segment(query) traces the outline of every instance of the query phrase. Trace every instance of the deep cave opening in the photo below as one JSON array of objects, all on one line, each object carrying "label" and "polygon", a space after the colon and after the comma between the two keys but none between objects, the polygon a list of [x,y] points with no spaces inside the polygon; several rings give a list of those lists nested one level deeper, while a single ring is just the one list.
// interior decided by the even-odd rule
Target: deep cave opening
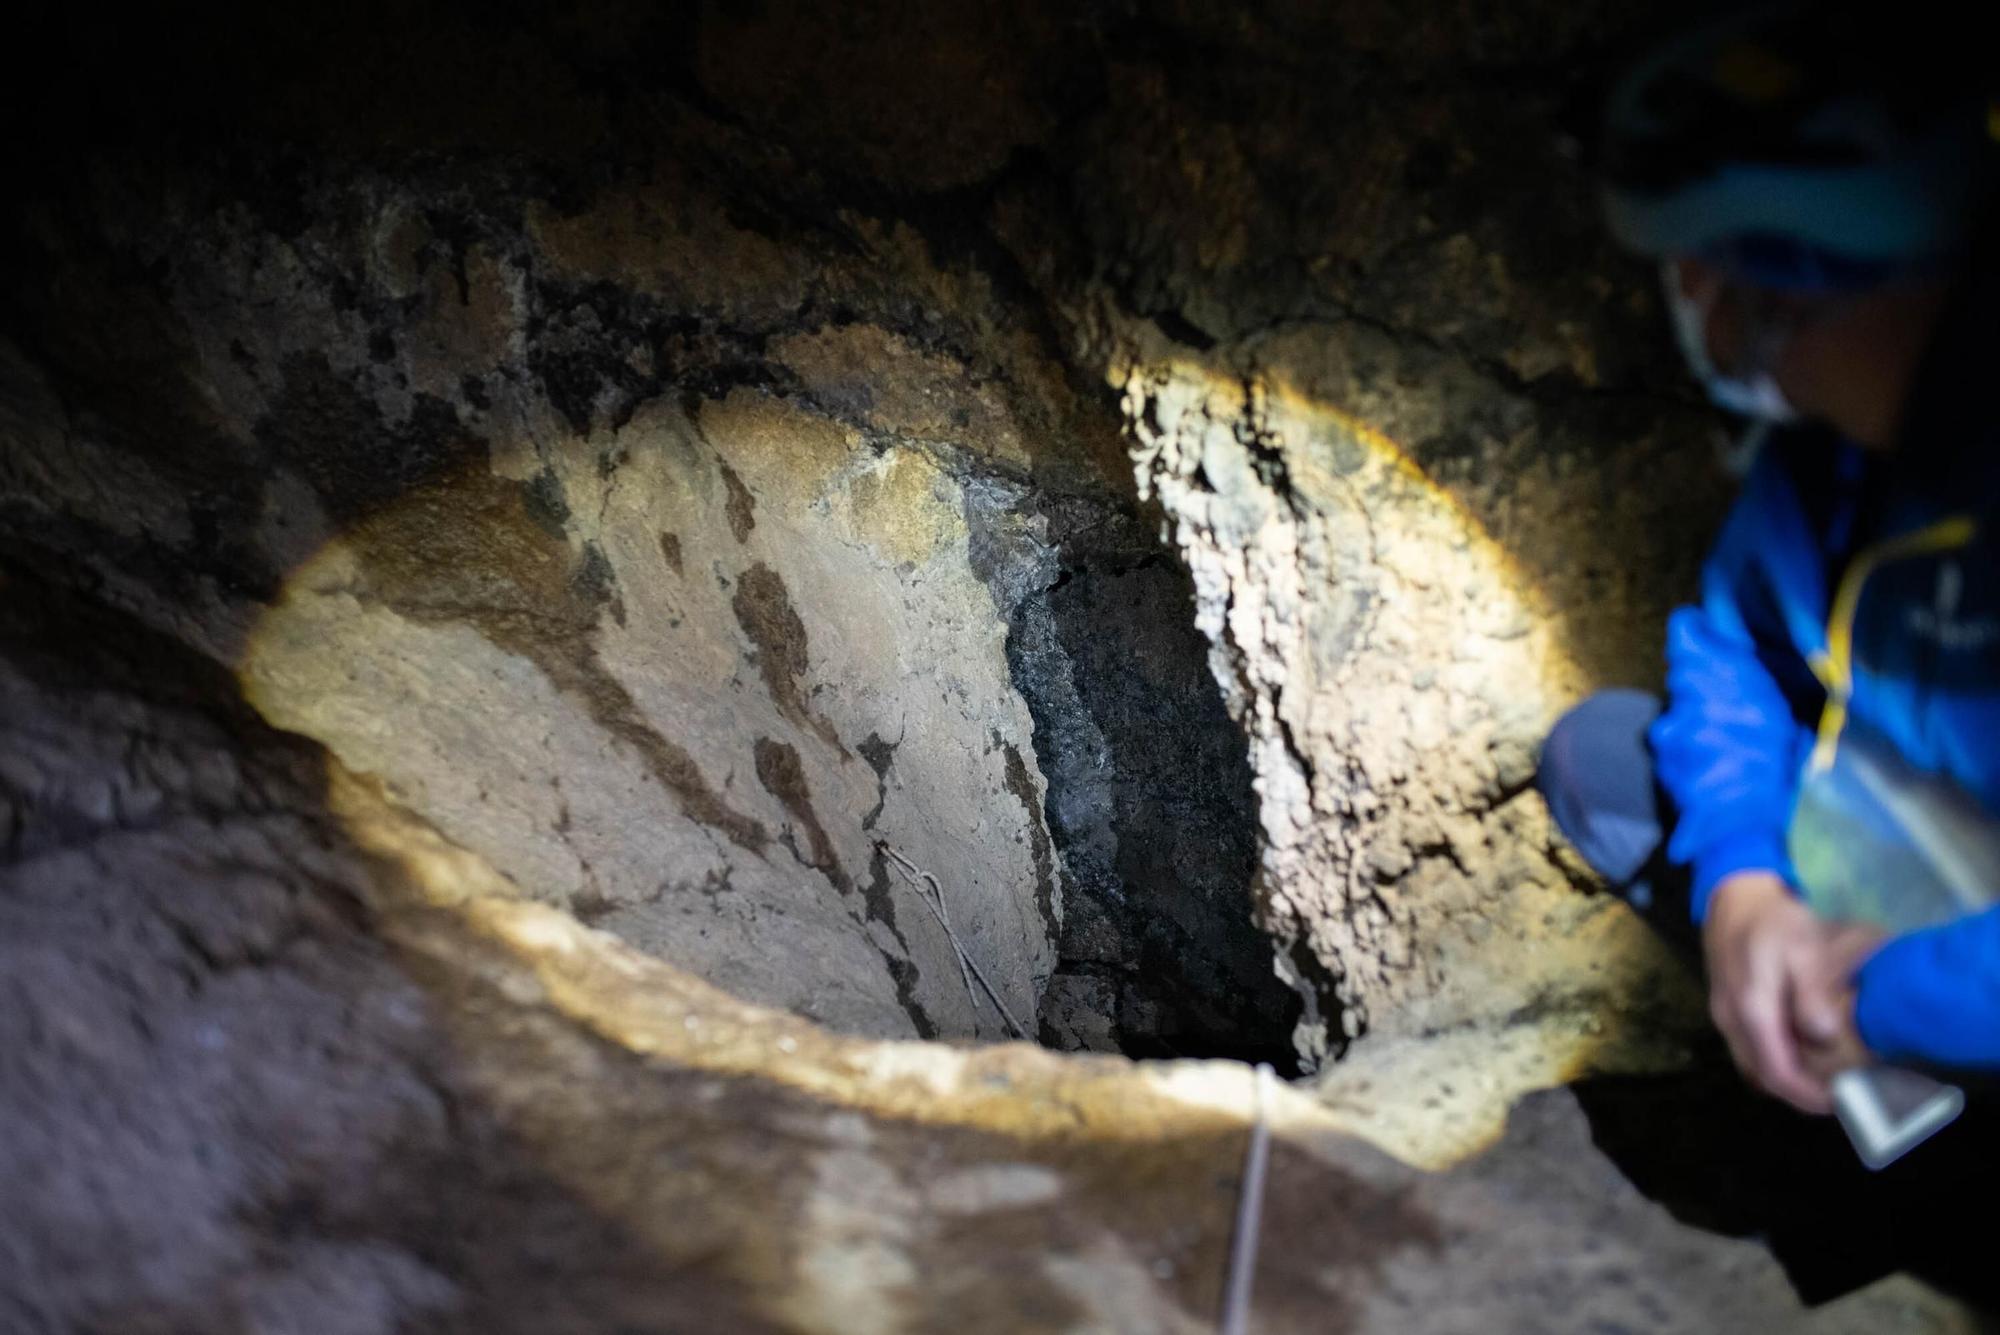
[{"label": "deep cave opening", "polygon": [[[1024,1035],[1058,1050],[1268,1061],[1291,1074],[1301,1001],[1275,974],[1271,941],[1256,923],[1257,807],[1242,731],[1223,707],[1185,568],[1129,490],[993,464],[977,454],[1016,428],[955,387],[958,441],[913,440],[882,412],[898,393],[935,393],[873,325],[804,326],[775,365],[770,336],[708,328],[704,352],[762,366],[746,383],[632,396],[634,348],[666,350],[685,330],[594,318],[558,374],[542,360],[553,308],[588,315],[616,295],[608,284],[552,281],[546,268],[600,263],[630,284],[628,252],[567,254],[581,243],[504,193],[469,210],[418,180],[355,219],[331,207],[308,243],[202,220],[171,266],[143,280],[109,277],[111,245],[85,244],[66,261],[77,281],[149,303],[173,338],[134,337],[119,352],[148,368],[125,397],[100,396],[103,348],[67,336],[74,318],[25,270],[6,365],[22,450],[84,424],[74,474],[40,478],[11,498],[17,543],[39,569],[71,569],[146,618],[191,625],[271,721],[316,738],[537,897],[738,994],[850,1031],[962,1040],[1007,1038],[1015,1029],[963,975],[982,963],[1009,994]],[[945,871],[964,942],[939,938],[885,852],[895,847]],[[259,334],[236,315],[279,252],[301,255],[285,321]],[[840,337],[890,358],[887,366],[822,367]],[[960,792],[938,784],[962,746],[981,756]],[[811,489],[791,479],[818,448],[840,456]],[[888,651],[841,651],[871,625]],[[310,326],[311,352],[284,352]]]},{"label": "deep cave opening", "polygon": [[1229,717],[1211,671],[1208,644],[1192,624],[1193,589],[1187,572],[1158,539],[1156,522],[1128,507],[1038,495],[991,480],[967,493],[974,565],[1007,612],[1007,662],[1034,721],[1035,751],[1047,785],[1045,812],[1061,863],[1065,910],[1053,972],[1039,1002],[1040,1041],[1062,1050],[1121,1051],[1134,1057],[1231,1057],[1298,1071],[1292,1032],[1304,1007],[1273,969],[1273,947],[1255,920],[1252,890],[1257,866],[1256,801],[1242,731]]},{"label": "deep cave opening", "polygon": [[[1148,170],[1153,141],[1071,142],[1062,125],[1104,114],[1126,76],[1095,45],[1135,24],[1103,12],[987,33],[964,48],[1002,79],[991,108],[925,77],[916,91],[942,108],[940,149],[865,100],[830,140],[774,92],[772,52],[831,69],[788,28],[714,11],[691,48],[635,16],[634,35],[675,51],[664,73],[581,30],[544,33],[565,82],[537,95],[584,118],[464,123],[435,109],[436,77],[485,84],[457,64],[394,84],[424,132],[370,140],[356,115],[292,105],[258,61],[225,65],[185,129],[154,126],[137,83],[107,111],[144,151],[90,182],[57,169],[13,229],[7,288],[29,405],[130,475],[98,494],[99,457],[14,489],[15,517],[154,621],[183,625],[234,667],[272,720],[317,738],[536,897],[737,993],[852,1032],[983,1040],[1007,1033],[883,847],[945,872],[959,931],[1040,1040],[1055,1049],[1266,1060],[1290,1072],[1308,990],[1325,1025],[1342,999],[1288,923],[1285,983],[1258,903],[1260,816],[1244,722],[1223,705],[1226,651],[1198,629],[1186,550],[1137,498],[1125,407],[1072,292],[1093,290],[1186,355],[1216,355],[1222,332],[1270,325],[1261,266],[1235,273],[1228,312],[1204,283],[1177,294],[1159,275],[1178,271],[1105,204]],[[1204,78],[1170,92],[1175,116],[1236,93]],[[236,97],[284,109],[267,132],[222,115]],[[500,40],[481,23],[444,15],[434,40]],[[1145,56],[1185,75],[1205,62],[1176,39]],[[865,54],[884,37],[840,29]]]}]

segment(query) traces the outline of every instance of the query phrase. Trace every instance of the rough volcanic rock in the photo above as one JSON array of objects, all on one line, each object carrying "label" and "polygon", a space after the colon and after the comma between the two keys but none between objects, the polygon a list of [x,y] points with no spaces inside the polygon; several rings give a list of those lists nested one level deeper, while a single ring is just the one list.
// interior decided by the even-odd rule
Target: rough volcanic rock
[{"label": "rough volcanic rock", "polygon": [[[0,1171],[10,1191],[0,1250],[0,1318],[9,1330],[618,1331],[1209,1330],[1222,1284],[1254,1090],[1242,1066],[1064,1057],[1025,1047],[858,1040],[736,999],[522,894],[510,879],[394,804],[315,742],[266,726],[215,664],[128,617],[50,589],[47,572],[9,560],[0,572],[0,970],[9,998],[0,1011]],[[1313,1099],[1281,1090],[1264,1107],[1275,1133],[1255,1319],[1271,1331],[1543,1331],[1551,1321],[1663,1331],[1782,1328],[1795,1299],[1761,1248],[1683,1229],[1594,1156],[1577,1154],[1588,1128],[1567,1093],[1531,1102],[1496,1155],[1463,1173],[1428,1177],[1370,1149]],[[1951,1309],[1904,1281],[1843,1301],[1796,1329],[1970,1331]]]},{"label": "rough volcanic rock", "polygon": [[[1031,851],[1046,840],[1028,718],[1011,686],[993,603],[967,563],[960,486],[921,449],[897,448],[746,386],[717,398],[657,396],[598,420],[614,391],[586,385],[654,355],[660,315],[597,309],[639,297],[576,297],[533,246],[530,226],[475,246],[459,282],[413,201],[353,189],[323,203],[329,222],[291,240],[203,217],[167,219],[140,246],[176,256],[171,296],[179,369],[205,403],[221,464],[196,488],[177,488],[117,425],[83,425],[61,476],[41,475],[46,425],[72,413],[34,368],[16,364],[27,428],[9,438],[10,459],[38,484],[15,500],[74,559],[106,565],[156,624],[179,626],[239,665],[250,697],[271,720],[315,736],[525,887],[750,996],[867,1033],[1006,1034],[989,998],[968,995],[952,943],[880,851],[887,843],[921,866],[947,868],[955,929],[1025,1026],[1050,968],[1061,896]],[[161,591],[138,548],[200,546],[204,525],[238,575]],[[553,341],[571,358],[525,393]],[[265,323],[238,318],[244,309],[283,311]]]},{"label": "rough volcanic rock", "polygon": [[[1722,490],[1640,272],[1598,238],[1574,131],[1616,47],[1661,6],[1059,4],[476,7],[438,2],[111,23],[85,6],[24,19],[0,61],[57,73],[74,96],[22,99],[0,159],[14,193],[0,237],[0,1111],[0,1325],[29,1330],[1201,1330],[1213,1325],[1252,1104],[1249,1067],[972,1046],[1023,1029],[1060,1047],[1319,1063],[1314,1085],[1282,1088],[1257,1314],[1265,1330],[1967,1330],[1951,1305],[1902,1280],[1804,1314],[1749,1213],[1682,1224],[1620,1174],[1665,1197],[1812,1130],[1782,1121],[1748,1149],[1692,1146],[1648,1165],[1651,1085],[1528,1090],[1681,1064],[1701,1025],[1693,982],[1559,851],[1528,782],[1541,729],[1592,685],[1654,679],[1661,614],[1686,589]],[[1913,1259],[1822,1248],[1850,1286]]]},{"label": "rough volcanic rock", "polygon": [[[502,152],[455,121],[419,117],[453,153],[374,152],[349,171],[289,156],[258,135],[229,142],[254,168],[206,161],[178,143],[81,182],[60,173],[21,216],[5,503],[35,540],[105,582],[120,603],[235,666],[265,717],[318,738],[528,890],[752,998],[858,1032],[997,1036],[1038,1030],[1037,1005],[1063,961],[1104,963],[1060,933],[1074,830],[1048,824],[1041,757],[1071,750],[1070,718],[1030,721],[1040,696],[1017,688],[1033,618],[1050,618],[1054,585],[1091,562],[1161,560],[1160,539],[1139,520],[1112,397],[1072,365],[996,243],[965,249],[978,214],[865,213],[700,99],[642,109],[643,162],[606,155],[596,120],[573,127],[584,162],[553,160],[532,136]],[[1085,907],[1118,906],[1113,1011],[1103,1043],[1171,1052],[1256,1051],[1284,1043],[1287,1001],[1249,911],[1248,788],[1206,790],[1179,854],[1131,864],[1169,822],[1184,742],[1240,768],[1241,739],[1202,678],[1183,591],[1153,579],[1142,618],[1168,621],[1143,653],[1089,662],[1088,690],[1153,712],[1164,726],[1144,760],[1123,737],[1104,777],[1125,794],[1092,835],[1125,842],[1127,866],[1086,869]],[[286,103],[281,127],[345,162],[348,135]],[[1032,589],[988,560],[1000,527],[1013,565],[1052,572]],[[922,869],[938,875],[949,927],[930,911]],[[702,50],[745,38],[718,18]],[[1055,538],[1025,520],[1060,511]]]},{"label": "rough volcanic rock", "polygon": [[[1248,740],[1260,829],[1259,922],[1276,937],[1281,967],[1308,1004],[1296,1038],[1308,1064],[1349,1051],[1381,1087],[1428,1090],[1419,1141],[1470,1144],[1505,1094],[1597,1068],[1653,1063],[1692,1022],[1692,989],[1627,914],[1582,894],[1528,788],[1539,738],[1560,709],[1597,684],[1656,682],[1658,631],[1671,600],[1686,588],[1721,493],[1705,444],[1710,428],[1678,392],[1643,286],[1608,253],[1563,124],[1581,88],[1549,72],[1603,67],[1599,20],[1546,28],[1532,57],[1511,24],[1420,19],[1384,51],[1362,17],[1319,20],[1280,6],[1221,23],[1189,5],[1109,66],[1114,112],[1092,122],[1067,180],[1090,279],[1050,291],[1080,351],[1120,391],[1143,493],[1161,503],[1191,576],[1214,675]],[[1050,244],[1023,201],[1018,245]],[[1358,1078],[1351,1068],[1327,1074],[1329,1091]]]}]

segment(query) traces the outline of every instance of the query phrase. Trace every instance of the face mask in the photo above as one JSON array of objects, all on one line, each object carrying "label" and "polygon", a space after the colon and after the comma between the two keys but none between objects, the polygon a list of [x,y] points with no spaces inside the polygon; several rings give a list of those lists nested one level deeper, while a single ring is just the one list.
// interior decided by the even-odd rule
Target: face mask
[{"label": "face mask", "polygon": [[1686,295],[1671,263],[1662,268],[1664,291],[1677,342],[1689,369],[1703,385],[1712,402],[1727,411],[1758,421],[1781,424],[1796,421],[1799,416],[1770,372],[1790,331],[1782,325],[1769,324],[1753,329],[1749,341],[1749,371],[1739,376],[1726,375],[1716,366],[1708,353],[1706,335],[1709,314],[1719,292],[1712,286],[1696,297]]}]

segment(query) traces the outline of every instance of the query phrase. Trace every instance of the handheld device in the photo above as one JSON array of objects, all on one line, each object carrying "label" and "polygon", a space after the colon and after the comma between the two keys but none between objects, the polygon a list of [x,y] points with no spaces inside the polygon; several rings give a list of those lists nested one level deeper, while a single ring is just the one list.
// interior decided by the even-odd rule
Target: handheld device
[{"label": "handheld device", "polygon": [[1879,1172],[1953,1121],[1965,1107],[1964,1091],[1911,1070],[1882,1066],[1847,1070],[1834,1078],[1831,1089],[1836,1115],[1865,1167]]},{"label": "handheld device", "polygon": [[[1966,794],[1941,776],[1915,771],[1894,749],[1857,726],[1849,730],[1831,764],[1813,769],[1804,777],[1787,844],[1805,901],[1823,916],[1874,922],[1893,932],[1910,931],[1984,909],[2000,889],[2000,826]],[[1918,1072],[1887,1065],[1843,1071],[1830,1086],[1835,1112],[1862,1162],[1873,1171],[1883,1169],[1950,1124],[1965,1107],[1963,1090]]]}]

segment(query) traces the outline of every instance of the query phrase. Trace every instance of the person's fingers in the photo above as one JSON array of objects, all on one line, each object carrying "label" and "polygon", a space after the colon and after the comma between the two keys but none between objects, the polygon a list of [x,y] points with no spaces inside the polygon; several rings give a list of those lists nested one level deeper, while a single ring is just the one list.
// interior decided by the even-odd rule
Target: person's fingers
[{"label": "person's fingers", "polygon": [[[1704,939],[1711,975],[1710,1013],[1740,1071],[1751,1085],[1810,1114],[1830,1112],[1829,1076],[1851,1062],[1844,1055],[1851,1046],[1847,981],[1867,945],[1847,938],[1836,953],[1832,933],[1787,899],[1769,904],[1764,913],[1742,922],[1713,922]],[[1758,906],[1738,896],[1738,909],[1748,911]]]},{"label": "person's fingers", "polygon": [[1762,1071],[1757,1051],[1745,1019],[1745,1001],[1751,990],[1749,982],[1754,970],[1750,950],[1719,951],[1711,960],[1710,1016],[1718,1031],[1722,1034],[1733,1062],[1739,1072],[1753,1088],[1767,1095],[1773,1094]]},{"label": "person's fingers", "polygon": [[1795,1011],[1800,1034],[1807,1043],[1827,1050],[1823,1059],[1851,1064],[1859,1043],[1854,1032],[1854,978],[1862,962],[1877,948],[1884,936],[1879,930],[1863,926],[1847,926],[1828,933],[1812,943],[1795,975],[1796,998]]},{"label": "person's fingers", "polygon": [[1821,1084],[1830,1086],[1831,1079],[1841,1072],[1866,1063],[1869,1056],[1850,1035],[1830,1044],[1801,1049],[1801,1060],[1808,1074]]},{"label": "person's fingers", "polygon": [[1837,968],[1831,971],[1815,971],[1813,975],[1797,975],[1794,982],[1794,1013],[1799,1032],[1809,1043],[1823,1046],[1833,1044],[1845,1034],[1849,1024],[1850,992],[1845,981],[1846,970]]},{"label": "person's fingers", "polygon": [[1773,1094],[1805,1112],[1823,1112],[1828,1108],[1826,1089],[1803,1068],[1795,1035],[1793,974],[1795,962],[1789,950],[1767,948],[1753,952],[1753,965],[1741,1001],[1741,1021],[1763,1085]]}]

